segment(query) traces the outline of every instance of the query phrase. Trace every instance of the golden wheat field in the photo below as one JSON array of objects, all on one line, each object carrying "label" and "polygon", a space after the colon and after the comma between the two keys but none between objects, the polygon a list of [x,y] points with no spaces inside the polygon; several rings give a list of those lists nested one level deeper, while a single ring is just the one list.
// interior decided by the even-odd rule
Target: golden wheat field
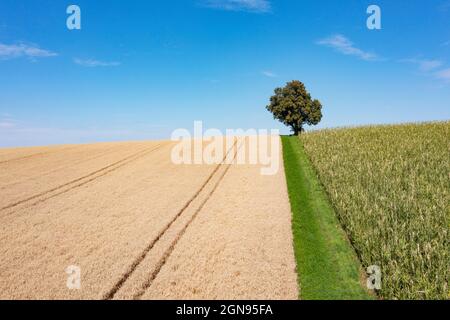
[{"label": "golden wheat field", "polygon": [[449,299],[450,261],[450,241],[449,237],[450,219],[449,195],[450,189],[450,122],[432,123],[366,127],[349,129],[327,130],[305,134],[301,139],[308,154],[352,243],[365,267],[376,265],[381,268],[382,280],[381,297],[393,299]]},{"label": "golden wheat field", "polygon": [[[259,167],[229,164],[201,165],[175,165],[169,156],[174,142],[154,142],[106,143],[87,145],[68,145],[51,147],[0,149],[0,299],[220,299],[296,299],[298,295],[290,223],[290,211],[283,168],[273,176],[260,176]],[[80,267],[80,288],[68,287],[70,273],[66,272],[69,266]]]}]

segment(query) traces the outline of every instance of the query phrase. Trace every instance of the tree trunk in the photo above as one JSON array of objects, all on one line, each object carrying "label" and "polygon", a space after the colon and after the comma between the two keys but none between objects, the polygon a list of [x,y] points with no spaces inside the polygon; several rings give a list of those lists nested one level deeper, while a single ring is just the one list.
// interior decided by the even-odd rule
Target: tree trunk
[{"label": "tree trunk", "polygon": [[292,129],[294,131],[294,135],[297,136],[299,136],[303,130],[303,128],[301,127],[293,126]]}]

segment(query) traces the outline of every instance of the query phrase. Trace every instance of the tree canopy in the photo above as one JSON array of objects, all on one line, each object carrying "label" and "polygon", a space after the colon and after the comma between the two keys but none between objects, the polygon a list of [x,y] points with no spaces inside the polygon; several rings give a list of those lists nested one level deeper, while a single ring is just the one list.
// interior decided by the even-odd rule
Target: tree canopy
[{"label": "tree canopy", "polygon": [[270,99],[270,104],[265,108],[273,114],[275,119],[290,127],[294,134],[297,135],[301,133],[304,129],[304,125],[316,125],[322,120],[322,106],[319,100],[312,99],[310,94],[307,91],[304,84],[297,80],[288,82],[285,87],[275,89],[274,94]]}]

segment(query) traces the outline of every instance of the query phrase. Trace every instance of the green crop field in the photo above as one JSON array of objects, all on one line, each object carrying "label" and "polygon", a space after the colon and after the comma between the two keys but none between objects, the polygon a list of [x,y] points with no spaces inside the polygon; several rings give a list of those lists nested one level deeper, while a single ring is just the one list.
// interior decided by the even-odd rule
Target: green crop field
[{"label": "green crop field", "polygon": [[381,298],[392,299],[449,299],[449,286],[448,288],[450,260],[449,232],[450,224],[449,198],[450,182],[450,122],[380,126],[317,131],[301,135],[301,141],[308,156],[322,183],[339,220],[347,234],[363,266],[377,265],[382,269],[382,288],[378,293]]}]

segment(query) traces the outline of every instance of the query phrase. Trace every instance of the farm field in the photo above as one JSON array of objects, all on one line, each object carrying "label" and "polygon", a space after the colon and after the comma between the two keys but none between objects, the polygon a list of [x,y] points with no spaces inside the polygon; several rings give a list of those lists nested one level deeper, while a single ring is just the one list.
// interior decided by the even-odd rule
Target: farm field
[{"label": "farm field", "polygon": [[[52,147],[5,149],[0,150],[0,257],[0,299],[262,299],[296,299],[298,295],[291,230],[291,215],[283,168],[274,176],[261,176],[259,166],[226,164],[210,165],[174,165],[170,156],[174,142],[156,141],[154,142],[107,143],[88,145],[68,145]],[[71,264],[81,268],[81,289],[72,291],[66,286],[68,275],[65,271]],[[240,141],[230,152],[235,153]]]},{"label": "farm field", "polygon": [[449,232],[450,220],[449,197],[450,187],[449,164],[450,140],[450,122],[366,127],[346,129],[324,130],[301,135],[301,143],[317,172],[338,217],[364,267],[375,265],[381,267],[382,279],[382,287],[379,293],[380,297],[388,299],[449,299],[448,283],[449,279],[450,245]]}]

